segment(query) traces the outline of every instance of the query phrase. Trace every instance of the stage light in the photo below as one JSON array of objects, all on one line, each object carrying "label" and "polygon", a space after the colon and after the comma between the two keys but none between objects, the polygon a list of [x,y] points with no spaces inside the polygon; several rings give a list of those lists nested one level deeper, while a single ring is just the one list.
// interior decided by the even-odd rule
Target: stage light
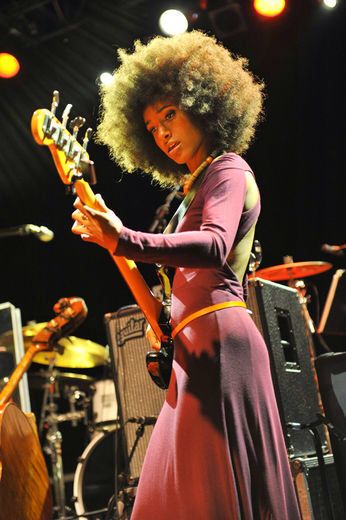
[{"label": "stage light", "polygon": [[159,19],[159,26],[161,30],[164,34],[168,36],[172,36],[176,34],[180,34],[186,32],[188,28],[188,23],[187,19],[184,14],[180,11],[174,9],[165,10],[161,15]]},{"label": "stage light", "polygon": [[113,76],[112,74],[108,72],[103,72],[99,77],[100,82],[104,85],[109,85],[113,80]]},{"label": "stage light", "polygon": [[11,54],[7,53],[0,53],[0,77],[8,79],[13,77],[17,75],[20,69],[20,65],[19,62],[16,57]]},{"label": "stage light", "polygon": [[337,3],[337,0],[323,0],[323,2],[324,6],[328,8],[332,8],[336,7]]},{"label": "stage light", "polygon": [[275,17],[281,14],[285,7],[285,0],[254,0],[254,8],[257,13],[263,16],[268,17]]}]

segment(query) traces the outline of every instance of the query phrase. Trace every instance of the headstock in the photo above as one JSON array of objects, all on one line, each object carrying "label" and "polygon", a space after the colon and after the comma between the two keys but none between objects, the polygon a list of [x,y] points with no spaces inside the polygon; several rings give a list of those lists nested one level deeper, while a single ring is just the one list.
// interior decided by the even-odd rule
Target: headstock
[{"label": "headstock", "polygon": [[59,350],[57,343],[60,338],[69,334],[83,321],[87,315],[87,308],[83,298],[72,297],[70,298],[61,298],[54,306],[54,310],[57,316],[49,321],[34,337],[31,345],[21,360],[16,367],[7,383],[0,393],[0,411],[5,404],[8,403],[20,380],[23,375],[28,369],[35,355],[41,351],[50,350]]},{"label": "headstock", "polygon": [[56,116],[56,111],[59,104],[59,92],[54,90],[51,109],[39,109],[34,112],[31,122],[31,130],[35,140],[38,144],[48,146],[52,154],[54,161],[62,182],[66,185],[73,185],[77,181],[84,180],[91,184],[96,184],[96,179],[94,167],[87,151],[87,147],[92,133],[92,129],[88,128],[85,133],[81,145],[77,139],[78,133],[80,129],[85,123],[85,119],[79,116],[75,118],[69,123],[72,133],[67,128],[72,105],[68,104],[63,111],[61,122]]},{"label": "headstock", "polygon": [[83,298],[72,297],[68,298],[62,298],[54,305],[53,310],[57,315],[48,322],[45,327],[36,334],[31,343],[36,346],[42,345],[46,345],[46,348],[53,348],[59,339],[70,334],[83,322],[87,315],[87,308]]}]

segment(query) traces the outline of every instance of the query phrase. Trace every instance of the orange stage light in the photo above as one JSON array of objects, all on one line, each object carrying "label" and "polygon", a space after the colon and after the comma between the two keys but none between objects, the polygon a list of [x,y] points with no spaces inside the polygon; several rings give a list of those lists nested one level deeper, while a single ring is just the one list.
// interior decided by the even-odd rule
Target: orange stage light
[{"label": "orange stage light", "polygon": [[19,62],[16,57],[11,54],[7,53],[0,53],[0,77],[5,78],[11,78],[17,75],[20,69],[20,65]]},{"label": "orange stage light", "polygon": [[283,12],[286,3],[285,0],[254,0],[254,8],[257,13],[263,16],[268,17],[274,17],[279,15]]}]

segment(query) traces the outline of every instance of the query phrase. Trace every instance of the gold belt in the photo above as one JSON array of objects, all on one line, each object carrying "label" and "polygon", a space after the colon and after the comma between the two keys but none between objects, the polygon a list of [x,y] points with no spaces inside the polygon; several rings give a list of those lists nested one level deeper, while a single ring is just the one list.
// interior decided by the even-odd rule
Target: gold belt
[{"label": "gold belt", "polygon": [[197,318],[207,314],[214,311],[226,308],[233,307],[239,307],[248,308],[244,302],[236,301],[229,301],[226,302],[215,304],[201,309],[191,314],[181,321],[172,331],[171,335],[173,339],[185,326],[193,320]]}]

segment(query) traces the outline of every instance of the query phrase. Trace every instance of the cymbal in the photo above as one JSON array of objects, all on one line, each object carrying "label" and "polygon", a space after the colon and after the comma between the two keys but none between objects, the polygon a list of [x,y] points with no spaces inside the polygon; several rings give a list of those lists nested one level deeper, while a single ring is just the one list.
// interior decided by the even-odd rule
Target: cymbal
[{"label": "cymbal", "polygon": [[[55,371],[54,376],[55,380],[62,384],[69,385],[76,385],[80,388],[85,387],[89,388],[91,384],[95,382],[95,379],[89,376],[83,374],[67,372]],[[44,388],[45,384],[49,381],[50,377],[48,370],[46,371],[42,370],[38,372],[29,372],[28,375],[29,383],[29,387],[34,388]]]},{"label": "cymbal", "polygon": [[[302,262],[292,262],[278,265],[266,268],[256,271],[256,277],[266,279],[272,281],[279,281],[300,279],[319,274],[332,268],[332,264],[327,262],[317,261],[304,261]],[[252,274],[249,278],[255,278]]]},{"label": "cymbal", "polygon": [[[53,357],[55,367],[72,368],[91,368],[106,364],[108,359],[108,353],[105,347],[97,343],[85,339],[72,336],[68,336],[60,339],[57,343],[63,347],[63,354],[53,351],[46,351],[38,353],[33,359],[34,362],[41,364],[48,365]],[[23,334],[25,349],[30,347],[33,339],[40,330],[46,326],[45,322],[23,327]]]}]

